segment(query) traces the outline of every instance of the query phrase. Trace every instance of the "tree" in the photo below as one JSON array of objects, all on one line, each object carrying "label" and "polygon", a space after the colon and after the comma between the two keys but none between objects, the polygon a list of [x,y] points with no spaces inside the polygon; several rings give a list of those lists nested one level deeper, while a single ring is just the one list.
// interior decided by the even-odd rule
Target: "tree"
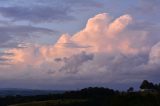
[{"label": "tree", "polygon": [[144,80],[140,86],[141,89],[154,89],[155,88],[153,83],[150,82],[146,80]]},{"label": "tree", "polygon": [[133,87],[129,87],[127,91],[128,92],[133,92],[134,90],[134,88]]}]

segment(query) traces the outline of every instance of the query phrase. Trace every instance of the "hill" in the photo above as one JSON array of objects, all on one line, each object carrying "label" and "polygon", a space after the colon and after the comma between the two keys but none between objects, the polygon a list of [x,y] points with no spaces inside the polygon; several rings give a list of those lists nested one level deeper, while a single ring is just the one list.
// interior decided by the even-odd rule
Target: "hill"
[{"label": "hill", "polygon": [[46,95],[23,96],[15,95],[17,96],[12,96],[0,97],[0,106],[160,106],[160,84],[154,84],[146,80],[144,80],[139,88],[143,90],[138,91],[134,91],[134,89],[135,88],[131,87],[126,91],[116,91],[112,89],[100,87],[93,87],[85,88],[80,90],[74,91],[67,91],[63,93],[50,94]]},{"label": "hill", "polygon": [[17,96],[15,95],[24,96],[28,96],[41,95],[56,94],[63,93],[66,91],[54,90],[40,90],[26,89],[12,88],[1,88],[0,91],[0,95],[1,97],[10,96]]}]

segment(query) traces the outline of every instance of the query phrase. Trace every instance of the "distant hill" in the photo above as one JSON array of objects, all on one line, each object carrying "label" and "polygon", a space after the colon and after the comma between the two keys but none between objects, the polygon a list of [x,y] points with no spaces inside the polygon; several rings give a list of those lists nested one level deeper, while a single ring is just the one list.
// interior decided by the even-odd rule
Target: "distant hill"
[{"label": "distant hill", "polygon": [[[100,87],[90,87],[79,90],[65,91],[43,90],[22,89],[15,89],[17,88],[10,89],[4,88],[6,89],[0,89],[0,99],[0,106],[160,106],[160,82],[159,84],[155,84],[146,80],[144,80],[140,86],[140,88],[146,90],[144,91],[134,91],[134,87],[128,87],[130,88],[126,91],[120,91],[108,88]],[[6,95],[10,95],[11,96],[6,96]],[[153,91],[150,90],[155,90]]]},{"label": "distant hill", "polygon": [[[15,102],[13,101],[9,103],[6,100],[7,104],[3,104],[0,106],[160,106],[160,93],[158,92],[127,92],[123,92],[115,91],[111,89],[107,88],[89,87],[90,88],[85,88],[81,90],[77,91],[72,91],[66,92],[62,94],[54,95],[50,96],[52,95],[47,96],[47,95],[24,98],[26,97],[20,97],[22,98],[17,97],[15,100],[19,100],[19,104],[17,101]],[[13,98],[9,99],[11,100],[15,99]],[[8,98],[7,99],[8,101]]]},{"label": "distant hill", "polygon": [[1,88],[0,91],[0,96],[4,96],[2,97],[7,96],[14,96],[18,95],[23,96],[30,96],[41,95],[56,94],[60,94],[65,92],[66,91],[54,90],[40,90],[28,89],[14,88]]}]

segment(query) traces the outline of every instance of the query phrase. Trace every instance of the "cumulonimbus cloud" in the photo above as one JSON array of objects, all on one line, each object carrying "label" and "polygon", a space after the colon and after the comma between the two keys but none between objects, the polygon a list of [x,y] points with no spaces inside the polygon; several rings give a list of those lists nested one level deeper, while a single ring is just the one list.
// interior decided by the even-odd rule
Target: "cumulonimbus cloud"
[{"label": "cumulonimbus cloud", "polygon": [[[5,51],[5,53],[12,53],[15,55],[5,56],[1,56],[9,60],[12,65],[8,67],[14,67],[18,70],[24,70],[27,74],[29,72],[25,71],[29,69],[32,70],[38,70],[38,74],[29,75],[34,77],[39,76],[43,79],[44,77],[51,79],[55,81],[63,80],[63,83],[75,82],[84,83],[88,81],[107,83],[108,82],[123,82],[138,81],[148,77],[150,75],[146,75],[145,67],[151,63],[149,61],[153,62],[158,61],[154,59],[160,56],[158,53],[154,55],[155,49],[157,46],[151,49],[151,45],[146,43],[147,39],[148,39],[147,32],[143,31],[136,31],[128,28],[127,26],[132,23],[133,18],[128,14],[123,15],[115,19],[111,18],[108,13],[101,13],[92,18],[89,19],[86,25],[86,27],[74,35],[64,34],[60,37],[54,45],[38,46],[38,45],[27,48],[11,49]],[[22,73],[24,72],[19,71],[18,74]]]}]

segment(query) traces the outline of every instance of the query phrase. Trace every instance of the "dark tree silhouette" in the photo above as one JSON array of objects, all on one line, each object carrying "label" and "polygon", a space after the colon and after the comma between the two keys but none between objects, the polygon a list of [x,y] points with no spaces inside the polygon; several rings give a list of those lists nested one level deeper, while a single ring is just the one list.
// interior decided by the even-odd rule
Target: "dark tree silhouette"
[{"label": "dark tree silhouette", "polygon": [[144,80],[140,86],[141,89],[155,89],[155,87],[153,83],[146,80]]},{"label": "dark tree silhouette", "polygon": [[127,92],[133,92],[135,90],[133,89],[135,88],[131,87],[129,88],[128,88]]}]

